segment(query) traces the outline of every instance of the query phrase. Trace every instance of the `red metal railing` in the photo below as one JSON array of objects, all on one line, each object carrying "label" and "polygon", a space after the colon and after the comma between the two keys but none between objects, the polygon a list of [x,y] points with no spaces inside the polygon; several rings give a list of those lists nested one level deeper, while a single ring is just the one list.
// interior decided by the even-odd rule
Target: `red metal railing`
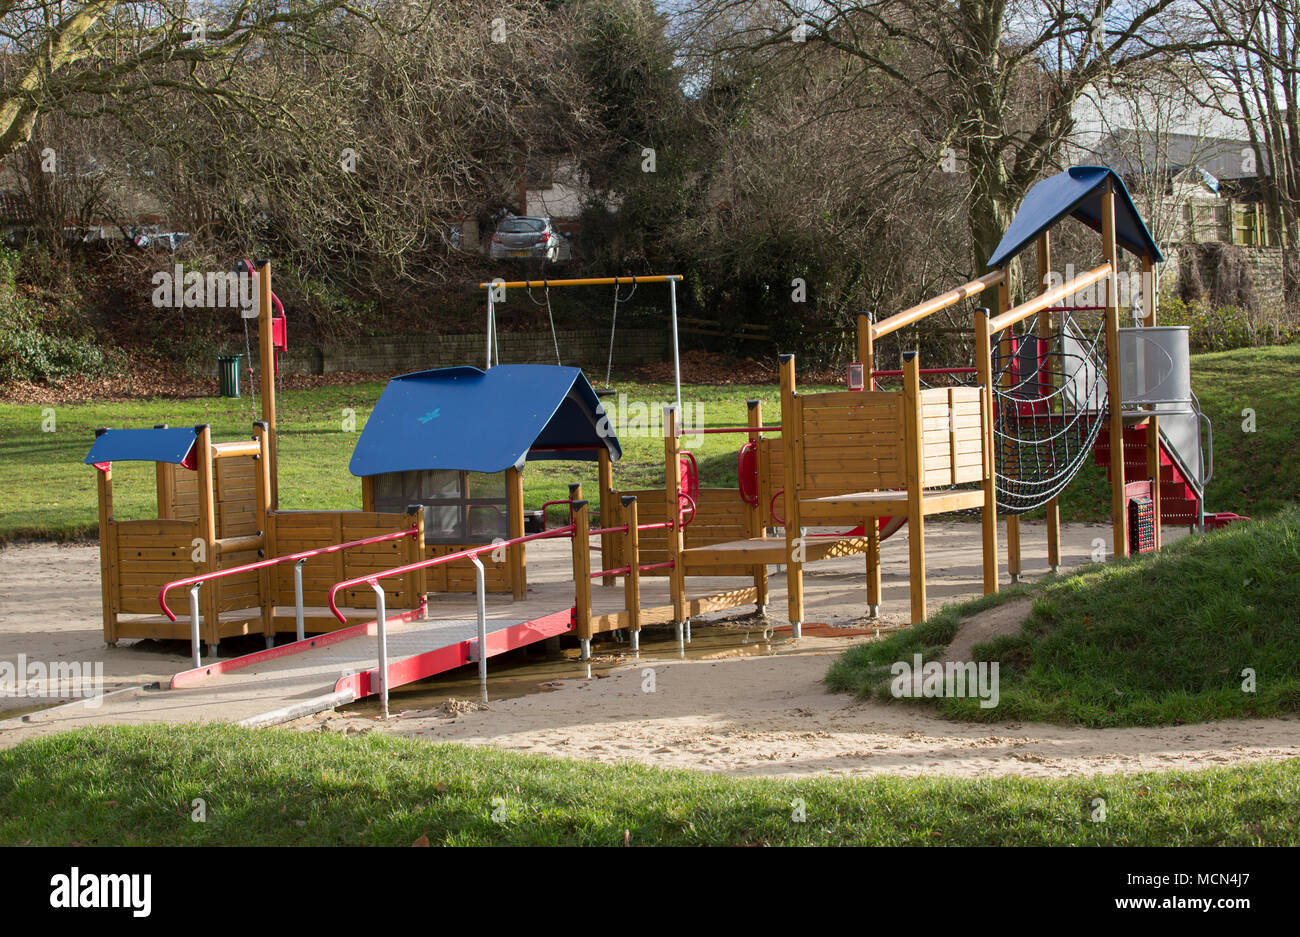
[{"label": "red metal railing", "polygon": [[748,426],[704,428],[698,428],[683,432],[683,435],[691,435],[737,433],[781,432],[781,425],[763,426],[752,427]]},{"label": "red metal railing", "polygon": [[[960,368],[922,368],[918,370],[921,375],[948,375],[977,373],[977,369],[973,367],[964,367]],[[872,377],[896,377],[901,376],[905,373],[901,370],[873,370]]]},{"label": "red metal railing", "polygon": [[409,529],[315,549],[279,557],[275,557],[238,566],[215,570],[167,583],[161,589],[159,595],[159,603],[162,610],[172,622],[178,619],[165,602],[167,593],[172,588],[191,585],[240,573],[274,566],[285,563],[308,559],[320,555],[329,554],[356,547],[416,536],[419,529],[417,525]]},{"label": "red metal railing", "polygon": [[486,544],[374,573],[336,583],[331,589],[329,600],[330,609],[340,622],[346,622],[346,618],[336,604],[337,594],[340,590],[366,584],[375,585],[379,580],[438,565],[460,559],[475,557],[482,553],[533,541],[564,536],[572,537],[577,525],[571,524],[566,526],[543,532]]}]

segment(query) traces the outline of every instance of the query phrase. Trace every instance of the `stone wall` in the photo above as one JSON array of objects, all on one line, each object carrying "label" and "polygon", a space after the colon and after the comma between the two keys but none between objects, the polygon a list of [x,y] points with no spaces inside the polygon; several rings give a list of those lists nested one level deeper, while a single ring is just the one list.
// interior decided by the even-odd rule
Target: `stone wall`
[{"label": "stone wall", "polygon": [[[1260,313],[1266,316],[1281,316],[1283,312],[1283,260],[1282,249],[1277,247],[1256,247],[1239,245],[1235,249],[1240,251],[1248,269],[1252,288]],[[1168,262],[1162,265],[1160,278],[1162,294],[1177,294],[1179,275],[1177,245],[1170,245],[1165,251]]]},{"label": "stone wall", "polygon": [[[321,347],[295,346],[290,333],[290,349],[283,364],[287,373],[310,374],[329,374],[341,371],[363,371],[392,375],[433,368],[463,365],[484,366],[486,347],[484,334],[398,336],[361,339],[344,345]],[[605,325],[582,331],[561,331],[557,333],[561,364],[585,368],[591,376],[603,375],[609,353],[609,331]],[[672,354],[668,328],[662,330],[642,329],[618,329],[614,349],[614,368],[635,366],[663,360]],[[549,331],[542,332],[500,333],[500,363],[556,363],[555,343]]]}]

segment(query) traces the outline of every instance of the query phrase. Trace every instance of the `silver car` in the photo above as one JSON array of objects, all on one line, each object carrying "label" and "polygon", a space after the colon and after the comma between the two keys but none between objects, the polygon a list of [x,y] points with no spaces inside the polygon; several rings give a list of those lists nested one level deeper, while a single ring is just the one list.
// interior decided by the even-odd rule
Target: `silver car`
[{"label": "silver car", "polygon": [[567,240],[551,223],[550,218],[537,216],[508,216],[499,223],[491,241],[489,252],[491,259],[538,259],[554,262],[568,260],[571,256],[571,250]]}]

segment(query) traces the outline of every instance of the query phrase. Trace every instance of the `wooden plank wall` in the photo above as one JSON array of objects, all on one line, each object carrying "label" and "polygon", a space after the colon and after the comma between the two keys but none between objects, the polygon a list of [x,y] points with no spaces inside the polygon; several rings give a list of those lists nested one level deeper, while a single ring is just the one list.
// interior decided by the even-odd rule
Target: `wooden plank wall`
[{"label": "wooden plank wall", "polygon": [[[218,538],[250,535],[257,533],[256,473],[259,465],[253,458],[222,458],[214,462],[215,481],[216,533]],[[169,464],[165,467],[170,470],[171,514],[176,519],[195,520],[199,517],[198,498],[198,473],[173,464]]]},{"label": "wooden plank wall", "polygon": [[[428,591],[433,592],[449,592],[453,593],[472,592],[476,591],[476,573],[473,563],[467,558],[444,563],[428,569]],[[513,580],[508,554],[503,562],[494,562],[491,552],[479,556],[485,568],[485,590],[490,593],[511,593],[513,589]],[[450,554],[478,545],[433,544],[426,547],[426,555],[430,557]]]},{"label": "wooden plank wall", "polygon": [[[685,528],[685,549],[745,539],[755,535],[749,529],[748,505],[741,499],[739,489],[727,488],[701,488],[696,499],[697,510],[695,518]],[[665,509],[666,502],[664,489],[618,491],[612,501],[618,503],[618,496],[631,495],[637,498],[639,524],[657,523],[672,519]],[[644,565],[668,562],[668,531],[662,528],[640,532],[639,538],[640,563]],[[749,576],[754,573],[751,566],[709,568],[709,575],[730,576]],[[602,568],[613,568],[624,563],[620,550],[618,558],[604,563]],[[668,575],[669,569],[660,569],[643,572],[643,576]],[[626,523],[619,503],[619,516],[609,526],[615,526]]]},{"label": "wooden plank wall", "polygon": [[[269,515],[277,557],[401,530],[411,526],[412,519],[409,515],[358,511],[276,511]],[[412,561],[411,540],[405,538],[310,558],[303,567],[304,606],[320,608],[328,605],[329,591],[336,582],[400,566]],[[418,571],[401,577],[382,580],[387,608],[414,608],[419,604]],[[285,563],[275,568],[276,605],[290,608],[295,604],[293,564]],[[339,605],[355,608],[375,608],[374,590],[366,586],[341,593]]]},{"label": "wooden plank wall", "polygon": [[982,390],[977,387],[923,389],[920,396],[922,415],[922,483],[925,488],[941,488],[982,479]]},{"label": "wooden plank wall", "polygon": [[[188,577],[202,571],[203,567],[193,561],[194,539],[200,536],[196,520],[163,520],[110,521],[113,552],[117,559],[118,611],[127,614],[161,615],[158,598],[159,590],[168,582]],[[169,597],[169,604],[175,606],[178,592]],[[180,607],[188,609],[188,596],[180,602]]]},{"label": "wooden plank wall", "polygon": [[800,461],[800,494],[803,499],[835,494],[902,487],[905,477],[901,423],[901,393],[885,391],[844,391],[796,397],[802,431],[797,443]]},{"label": "wooden plank wall", "polygon": [[[213,462],[215,495],[216,533],[218,539],[253,535],[258,532],[258,520],[256,474],[260,466],[253,458],[240,457],[220,459]],[[170,510],[173,517],[185,520],[197,520],[199,515],[198,492],[198,473],[174,464],[164,466],[171,473],[163,492],[170,491]],[[257,608],[262,604],[259,589],[259,572],[252,571],[214,581],[219,611],[226,611]],[[219,570],[261,560],[257,549],[221,554],[216,565]]]}]

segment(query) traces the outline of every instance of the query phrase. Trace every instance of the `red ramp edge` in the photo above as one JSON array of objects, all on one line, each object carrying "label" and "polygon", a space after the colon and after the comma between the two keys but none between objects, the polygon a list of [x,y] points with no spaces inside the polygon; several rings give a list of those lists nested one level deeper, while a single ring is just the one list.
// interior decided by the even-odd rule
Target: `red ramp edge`
[{"label": "red ramp edge", "polygon": [[[390,663],[388,667],[389,689],[444,672],[475,662],[476,658],[472,653],[477,637]],[[570,608],[533,620],[488,633],[486,637],[487,656],[490,657],[552,637],[568,633],[575,627],[574,609]],[[379,692],[378,667],[341,677],[335,685],[335,693],[350,690],[359,699]]]},{"label": "red ramp edge", "polygon": [[[316,648],[330,645],[361,636],[373,636],[377,634],[377,619],[297,641],[177,673],[170,681],[169,688],[176,689],[193,685],[211,677]],[[387,622],[403,622],[420,618],[424,609],[420,607],[387,616]]]}]

